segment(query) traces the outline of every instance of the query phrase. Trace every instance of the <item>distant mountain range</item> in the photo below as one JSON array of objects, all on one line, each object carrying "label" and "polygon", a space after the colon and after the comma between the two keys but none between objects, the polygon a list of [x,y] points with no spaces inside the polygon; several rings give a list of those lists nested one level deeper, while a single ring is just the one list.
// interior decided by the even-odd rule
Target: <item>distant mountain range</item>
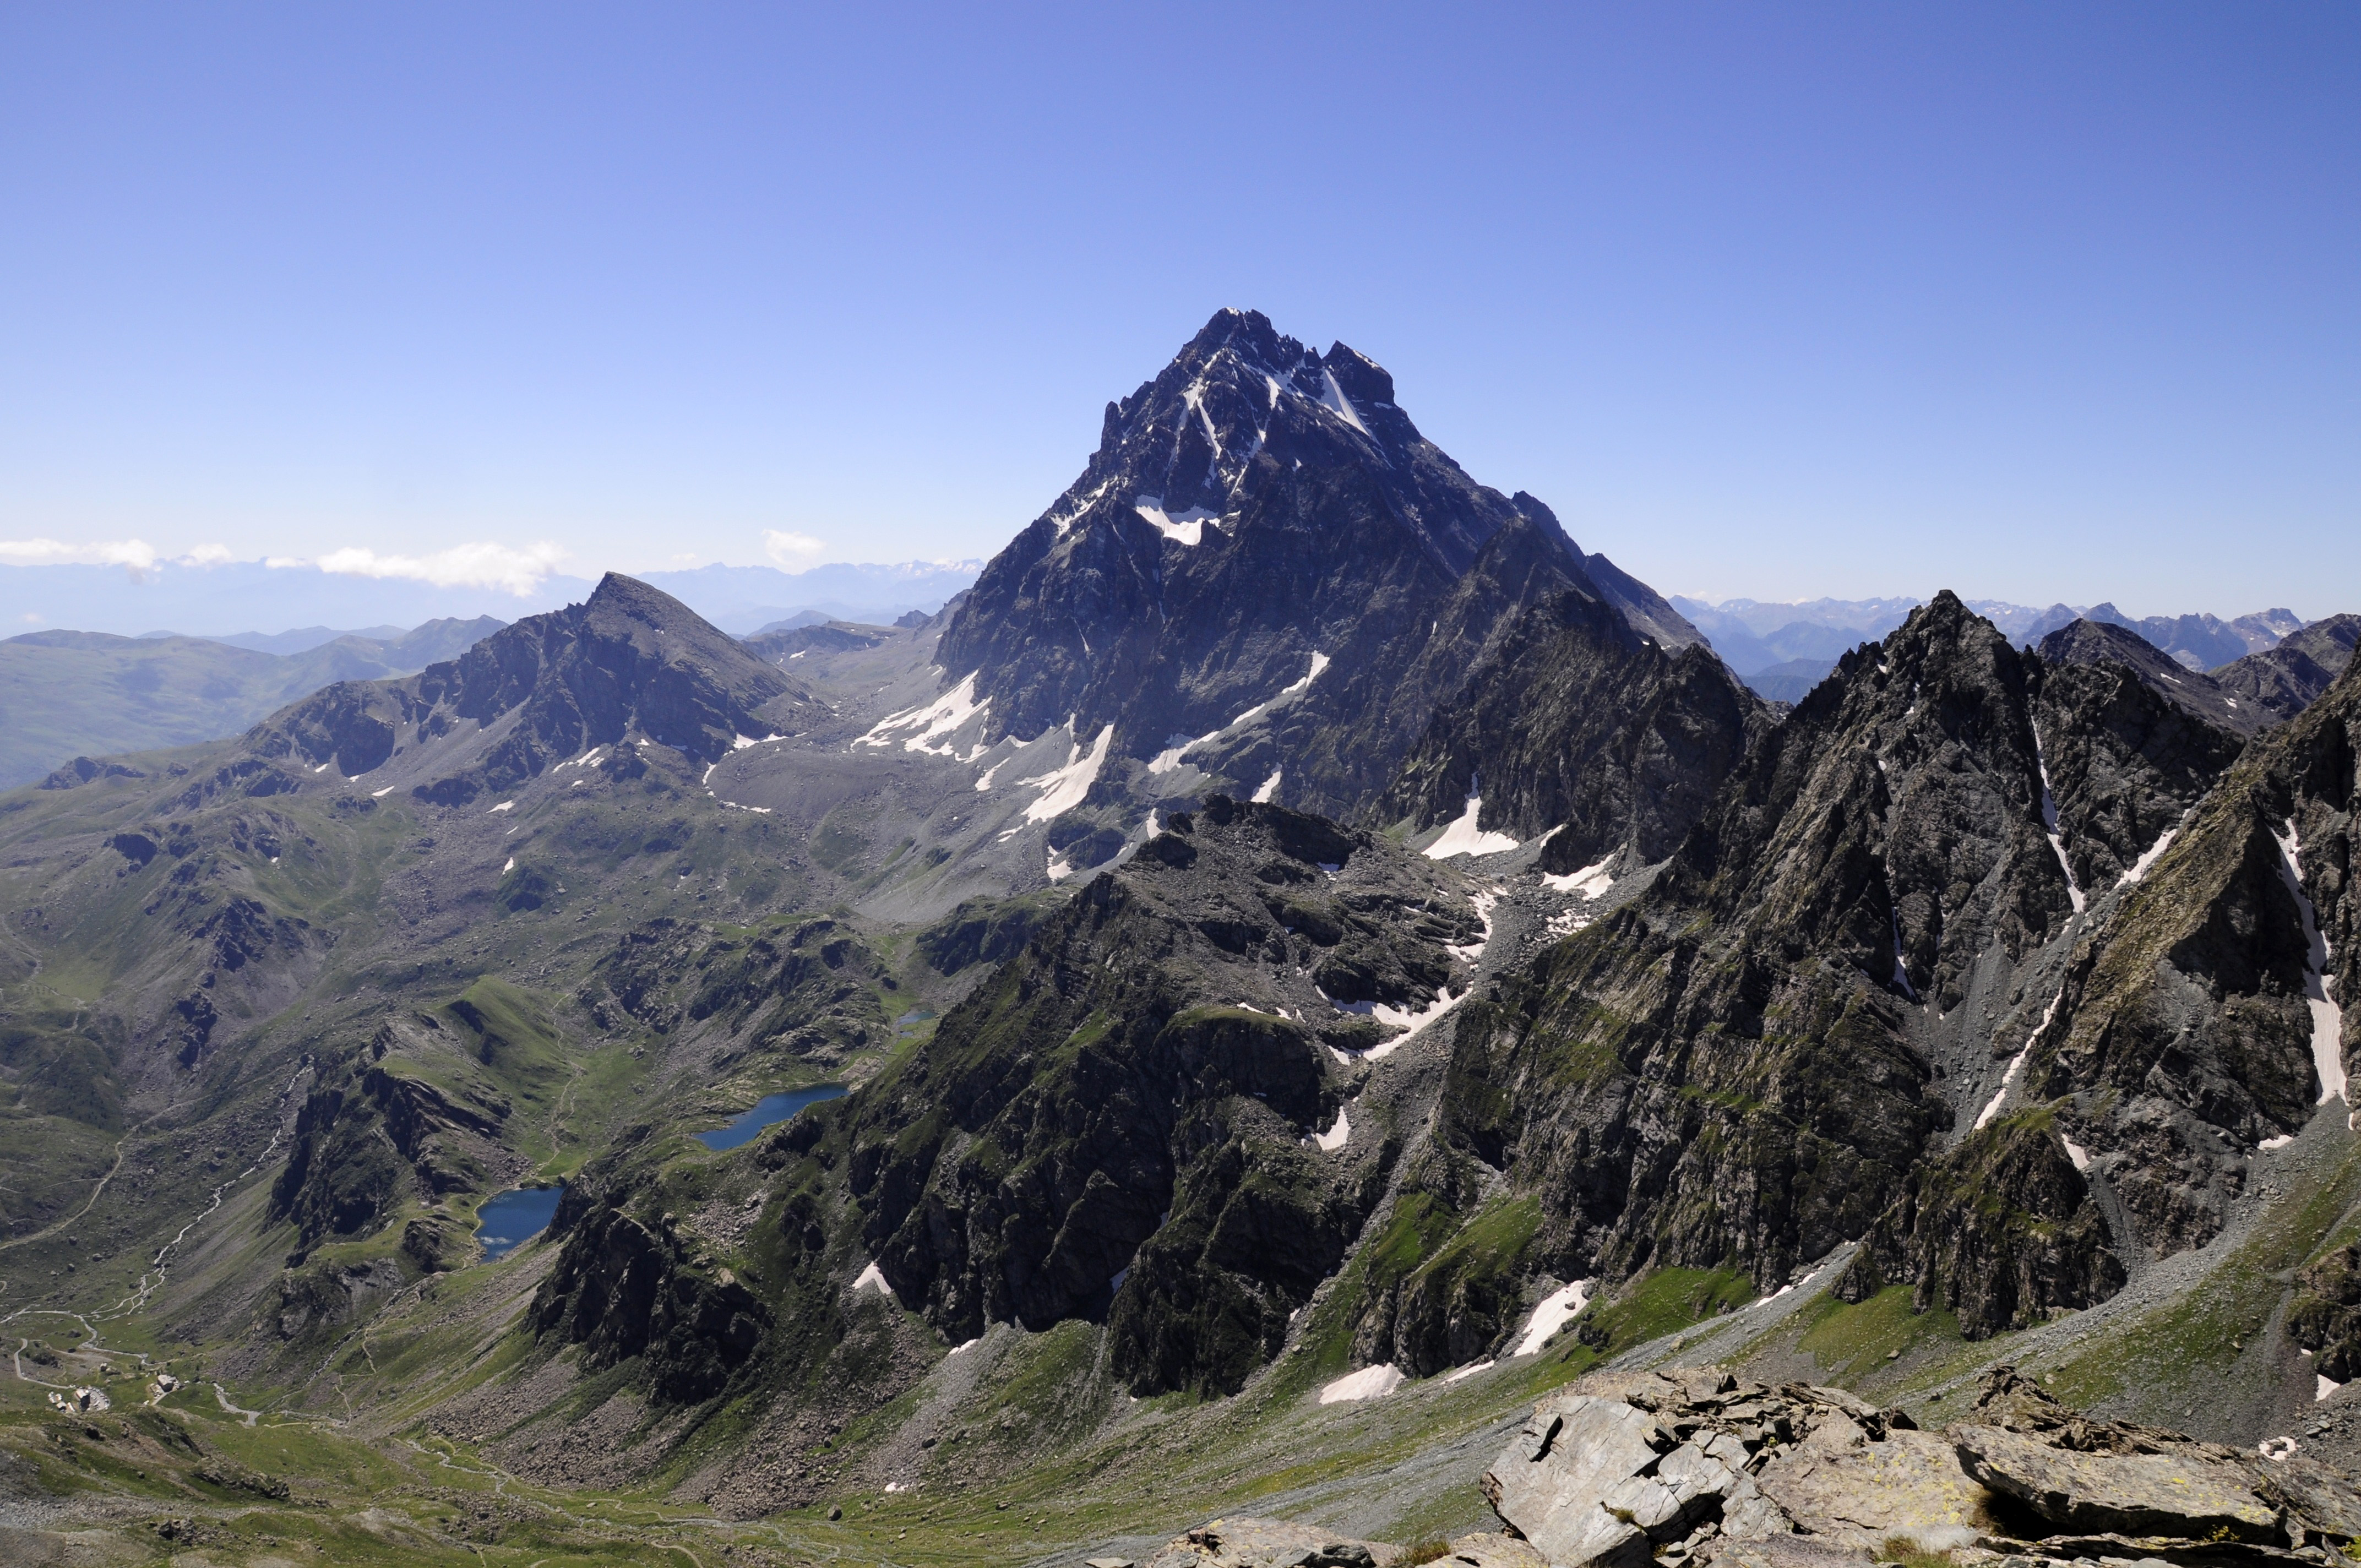
[{"label": "distant mountain range", "polygon": [[[323,642],[339,634],[329,627],[367,627],[366,637],[435,620],[493,616],[504,621],[587,600],[595,584],[579,576],[549,576],[522,597],[494,587],[441,587],[419,581],[331,573],[309,566],[270,566],[258,561],[201,567],[162,563],[136,577],[121,567],[92,565],[0,565],[0,629],[70,628],[131,637],[169,632],[225,639],[263,652],[299,652],[303,647],[281,640],[293,615],[313,620]],[[709,623],[738,636],[807,612],[826,619],[888,623],[911,610],[931,613],[975,579],[980,561],[824,565],[794,574],[768,566],[709,565],[693,570],[648,573],[643,579],[689,606]]]},{"label": "distant mountain range", "polygon": [[[0,789],[35,782],[71,759],[192,745],[236,732],[288,703],[338,681],[371,681],[406,674],[457,655],[506,623],[487,617],[431,621],[412,630],[379,627],[365,634],[325,632],[316,642],[310,631],[235,641],[171,636],[135,639],[80,630],[41,630],[0,641]],[[255,644],[294,643],[280,650]]]},{"label": "distant mountain range", "polygon": [[[1907,598],[1779,603],[1740,598],[1717,603],[1673,595],[1672,603],[1702,631],[1734,671],[1759,693],[1773,700],[1795,702],[1828,674],[1843,652],[1897,629],[1920,601]],[[2050,632],[2081,620],[2124,626],[2191,671],[2210,671],[2276,645],[2306,624],[2290,610],[2277,608],[2225,620],[2209,613],[2130,618],[2110,602],[2085,607],[2058,603],[2042,609],[1997,600],[1970,600],[1966,604],[2019,646],[2031,648]]]}]

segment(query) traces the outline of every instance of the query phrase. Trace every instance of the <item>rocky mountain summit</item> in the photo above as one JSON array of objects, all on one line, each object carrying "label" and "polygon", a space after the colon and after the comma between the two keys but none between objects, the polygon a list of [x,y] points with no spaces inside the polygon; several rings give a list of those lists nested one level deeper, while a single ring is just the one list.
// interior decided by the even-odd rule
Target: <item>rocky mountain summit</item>
[{"label": "rocky mountain summit", "polygon": [[980,709],[982,741],[1071,724],[1075,741],[1146,765],[1159,777],[1180,768],[1308,809],[1351,817],[1377,797],[1430,717],[1531,604],[1572,590],[1610,606],[1638,635],[1669,650],[1698,641],[1696,630],[1653,591],[1573,543],[1540,500],[1483,488],[1416,430],[1382,367],[1341,343],[1318,356],[1251,311],[1218,313],[1159,376],[1106,411],[1098,450],[1068,492],[990,563],[950,619],[935,654],[945,679]]}]

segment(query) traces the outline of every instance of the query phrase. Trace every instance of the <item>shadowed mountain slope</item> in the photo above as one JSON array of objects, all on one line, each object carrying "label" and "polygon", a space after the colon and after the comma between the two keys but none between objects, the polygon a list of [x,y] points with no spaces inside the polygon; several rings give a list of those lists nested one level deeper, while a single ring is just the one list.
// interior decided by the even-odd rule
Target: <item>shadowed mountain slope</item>
[{"label": "shadowed mountain slope", "polygon": [[[1574,546],[1543,505],[1479,486],[1416,430],[1383,369],[1342,344],[1316,356],[1256,313],[1220,312],[1157,378],[1106,411],[1100,445],[1078,481],[993,561],[951,617],[937,653],[948,685],[972,675],[988,740],[1072,723],[1078,741],[1111,726],[1113,755],[1146,761],[1183,744],[1203,773],[1272,784],[1277,799],[1348,816],[1373,802],[1437,704],[1452,694],[1516,611],[1547,595],[1579,587],[1615,606],[1641,633],[1670,647],[1698,641],[1693,629],[1654,592]],[[1242,717],[1287,694],[1295,698],[1271,725],[1249,731]]]}]

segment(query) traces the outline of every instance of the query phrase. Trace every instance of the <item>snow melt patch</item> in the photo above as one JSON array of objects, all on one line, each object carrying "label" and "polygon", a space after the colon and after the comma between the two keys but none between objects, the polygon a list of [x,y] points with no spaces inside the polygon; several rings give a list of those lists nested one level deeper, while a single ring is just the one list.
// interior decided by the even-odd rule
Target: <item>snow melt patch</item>
[{"label": "snow melt patch", "polygon": [[1409,1043],[1473,991],[1455,997],[1445,988],[1429,1006],[1416,1013],[1385,1004],[1362,1003],[1342,1009],[1350,1012],[1359,1012],[1382,1023],[1405,1028],[1406,1032],[1374,1047],[1361,1054],[1361,1060],[1381,1060]]},{"label": "snow melt patch", "polygon": [[2177,837],[2178,826],[2166,830],[2161,836],[2119,879],[2118,887],[2140,883]]},{"label": "snow melt patch", "polygon": [[1283,767],[1274,771],[1253,794],[1251,800],[1255,803],[1268,803],[1273,800],[1283,776]]},{"label": "snow melt patch", "polygon": [[1595,1281],[1577,1280],[1543,1298],[1534,1308],[1526,1323],[1524,1332],[1512,1355],[1521,1356],[1538,1353],[1553,1336],[1587,1305]]},{"label": "snow melt patch", "polygon": [[1446,945],[1446,950],[1471,967],[1478,963],[1488,946],[1492,934],[1491,912],[1499,898],[1497,890],[1480,890],[1470,894],[1470,903],[1480,925],[1480,931],[1475,942],[1464,945]]},{"label": "snow melt patch", "polygon": [[2010,1091],[2022,1072],[2033,1047],[2050,1025],[2062,1000],[2065,984],[2061,980],[2060,988],[2045,1012],[2042,1019],[2017,1055],[2010,1062],[1999,1089],[1979,1115],[1974,1124],[1974,1130],[1982,1130],[1997,1116]]},{"label": "snow melt patch", "polygon": [[873,1288],[881,1295],[889,1299],[894,1299],[894,1292],[883,1275],[879,1266],[873,1260],[854,1280],[851,1288],[856,1293],[865,1289]]},{"label": "snow melt patch", "polygon": [[1062,882],[1074,874],[1075,869],[1065,858],[1061,851],[1050,850],[1046,867],[1046,876],[1054,883]]},{"label": "snow melt patch", "polygon": [[1334,1124],[1328,1131],[1315,1135],[1312,1141],[1323,1151],[1333,1152],[1345,1146],[1350,1135],[1350,1125],[1345,1108],[1340,1106]]},{"label": "snow melt patch", "polygon": [[372,792],[372,798],[379,798],[390,793],[395,786],[390,785],[376,791]]},{"label": "snow melt patch", "polygon": [[1342,390],[1332,371],[1323,369],[1323,390],[1318,400],[1323,406],[1335,412],[1355,429],[1366,436],[1369,434],[1350,400]]},{"label": "snow melt patch", "polygon": [[977,673],[971,673],[950,690],[930,704],[910,708],[887,716],[851,744],[855,748],[888,749],[902,731],[916,730],[901,742],[906,750],[937,755],[954,755],[956,749],[948,743],[935,744],[989,709],[990,697],[975,698]]},{"label": "snow melt patch", "polygon": [[1357,1401],[1386,1397],[1404,1382],[1404,1374],[1393,1364],[1367,1366],[1325,1385],[1319,1393],[1318,1402],[1323,1405]]},{"label": "snow melt patch", "polygon": [[1206,521],[1215,520],[1219,514],[1202,508],[1191,508],[1176,514],[1168,514],[1163,509],[1160,497],[1142,497],[1136,499],[1134,510],[1152,525],[1167,539],[1186,547],[1195,547],[1202,542],[1203,526]]},{"label": "snow melt patch", "polygon": [[2340,1389],[2344,1385],[2321,1375],[2316,1375],[2315,1402],[2323,1401]]},{"label": "snow melt patch", "polygon": [[515,864],[515,859],[511,855],[503,865],[501,874],[505,874],[514,870]]},{"label": "snow melt patch", "polygon": [[1426,858],[1439,860],[1461,854],[1493,854],[1515,850],[1518,846],[1516,839],[1503,833],[1480,829],[1478,819],[1482,800],[1479,793],[1471,793],[1466,797],[1463,814],[1447,826],[1443,834],[1422,851]]},{"label": "snow melt patch", "polygon": [[1576,894],[1593,900],[1602,897],[1612,888],[1613,880],[1607,872],[1612,854],[1594,864],[1564,875],[1543,874],[1542,879],[1545,885],[1561,894]]},{"label": "snow melt patch", "polygon": [[2078,1172],[2088,1172],[2092,1167],[2092,1160],[2088,1149],[2061,1135],[2061,1141],[2071,1162]]},{"label": "snow melt patch", "polygon": [[1488,1358],[1480,1362],[1471,1363],[1445,1373],[1440,1377],[1439,1382],[1446,1386],[1490,1369],[1496,1363]]},{"label": "snow melt patch", "polygon": [[512,799],[495,805],[487,811],[487,815],[504,813],[511,810],[515,803]]},{"label": "snow melt patch", "polygon": [[946,1359],[956,1356],[974,1348],[982,1343],[980,1335],[950,1349],[946,1354]]},{"label": "snow melt patch", "polygon": [[2293,1141],[2293,1135],[2280,1135],[2259,1142],[2257,1148],[2261,1151],[2271,1151],[2287,1146]]},{"label": "snow melt patch", "polygon": [[2058,814],[2046,766],[2046,759],[2037,728],[2035,731],[2037,768],[2041,784],[2041,810],[2046,834],[2059,862],[2068,884],[2071,909],[2078,916],[2085,911],[2086,898],[2077,883],[2058,826]]},{"label": "snow melt patch", "polygon": [[2340,1006],[2326,996],[2324,976],[2331,952],[2317,924],[2316,908],[2302,890],[2300,836],[2291,818],[2284,834],[2273,834],[2280,853],[2280,876],[2298,905],[2307,950],[2305,990],[2312,1022],[2312,1049],[2321,1087],[2320,1103],[2334,1096],[2350,1102],[2341,1046],[2342,1021]]},{"label": "snow melt patch", "polygon": [[1021,785],[1041,785],[1046,793],[1026,808],[1025,819],[1036,822],[1048,821],[1081,804],[1102,769],[1111,742],[1113,725],[1104,726],[1087,753],[1078,740],[1071,743],[1069,761],[1064,766],[1050,773],[1018,781]]}]

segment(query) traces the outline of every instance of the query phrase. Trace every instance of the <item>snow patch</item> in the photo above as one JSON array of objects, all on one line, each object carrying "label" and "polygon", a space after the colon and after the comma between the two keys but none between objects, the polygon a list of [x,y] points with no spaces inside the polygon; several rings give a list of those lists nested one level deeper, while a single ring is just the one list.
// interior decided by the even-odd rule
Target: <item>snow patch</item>
[{"label": "snow patch", "polygon": [[2339,1390],[2344,1385],[2321,1375],[2316,1375],[2315,1402],[2323,1401]]},{"label": "snow patch", "polygon": [[500,873],[504,875],[515,868],[515,860],[512,855],[506,861]]},{"label": "snow patch", "polygon": [[2166,830],[2161,836],[2119,879],[2118,887],[2139,883],[2156,863],[2176,838],[2178,830],[2177,827]]},{"label": "snow patch", "polygon": [[1447,826],[1443,834],[1422,851],[1426,858],[1439,860],[1461,854],[1492,854],[1516,850],[1518,841],[1505,833],[1483,830],[1477,824],[1482,800],[1479,793],[1471,793],[1466,797],[1463,814]]},{"label": "snow patch", "polygon": [[2270,1151],[2285,1146],[2293,1141],[2293,1135],[2280,1135],[2262,1141],[2257,1146],[2259,1151]]},{"label": "snow patch", "polygon": [[783,738],[774,733],[759,739],[742,734],[736,734],[733,738],[732,751],[746,749],[754,746],[777,741]]},{"label": "snow patch", "polygon": [[856,1293],[865,1289],[873,1288],[882,1296],[889,1299],[894,1299],[894,1292],[883,1275],[879,1266],[872,1261],[854,1280],[851,1288]]},{"label": "snow patch", "polygon": [[975,787],[978,792],[987,792],[991,789],[994,776],[1012,758],[1004,758],[984,771],[976,783]]},{"label": "snow patch", "polygon": [[1021,785],[1041,785],[1046,793],[1026,808],[1025,817],[1027,821],[1045,822],[1080,805],[1099,774],[1111,742],[1113,725],[1104,726],[1087,753],[1078,740],[1071,742],[1069,761],[1064,766],[1050,773],[1018,781]]},{"label": "snow patch", "polygon": [[1315,1135],[1312,1142],[1323,1151],[1333,1152],[1345,1146],[1350,1135],[1350,1125],[1345,1108],[1340,1106],[1335,1121],[1328,1131]]},{"label": "snow patch", "polygon": [[2033,1047],[2050,1025],[2062,1000],[2065,984],[2061,980],[2060,988],[2045,1012],[2042,1019],[2019,1052],[2010,1062],[1999,1089],[1979,1115],[1974,1124],[1974,1130],[1982,1130],[1997,1116],[2010,1091],[2022,1072]]},{"label": "snow patch", "polygon": [[2061,1141],[2071,1162],[2078,1172],[2088,1172],[2092,1167],[2092,1160],[2088,1149],[2061,1135]]},{"label": "snow patch", "polygon": [[946,1353],[946,1359],[961,1354],[981,1343],[981,1336],[977,1336],[952,1348]]},{"label": "snow patch", "polygon": [[2058,826],[2058,814],[2046,766],[2046,759],[2037,727],[2035,730],[2037,763],[2041,784],[2041,810],[2046,834],[2059,862],[2068,884],[2071,909],[2078,916],[2085,911],[2086,898],[2077,883]]},{"label": "snow patch", "polygon": [[2308,949],[2304,989],[2312,1021],[2312,1046],[2316,1072],[2322,1086],[2320,1103],[2324,1103],[2333,1095],[2350,1103],[2341,1047],[2342,1019],[2340,1007],[2326,995],[2324,977],[2331,952],[2319,927],[2314,905],[2302,890],[2300,836],[2291,818],[2283,835],[2273,835],[2280,852],[2282,880],[2296,901]]},{"label": "snow patch", "polygon": [[1366,436],[1369,434],[1350,400],[1343,391],[1333,372],[1323,368],[1323,390],[1318,400],[1323,406],[1335,412],[1355,429]]},{"label": "snow patch", "polygon": [[1168,514],[1163,509],[1160,497],[1142,497],[1136,499],[1134,510],[1152,525],[1167,539],[1186,547],[1196,547],[1202,541],[1204,522],[1217,519],[1219,514],[1202,508],[1191,508],[1176,514]]},{"label": "snow patch", "polygon": [[2290,1435],[2263,1439],[2257,1445],[2257,1455],[2266,1460],[2283,1461],[2295,1457],[2299,1445],[2297,1440]]},{"label": "snow patch", "polygon": [[975,698],[976,673],[971,673],[950,690],[930,704],[891,714],[851,744],[855,748],[888,749],[901,731],[916,730],[901,742],[906,750],[937,755],[955,755],[957,750],[948,743],[935,744],[989,709],[990,698]]},{"label": "snow patch", "polygon": [[1065,858],[1061,851],[1050,850],[1047,863],[1046,875],[1053,883],[1060,883],[1073,875],[1076,870]]},{"label": "snow patch", "polygon": [[509,812],[514,807],[514,800],[500,803],[489,808],[486,814],[489,815]]},{"label": "snow patch", "polygon": [[1274,771],[1253,794],[1251,800],[1255,803],[1268,803],[1272,801],[1283,776],[1283,767]]},{"label": "snow patch", "polygon": [[1443,1375],[1438,1381],[1446,1386],[1490,1369],[1496,1363],[1488,1358],[1483,1361],[1468,1364]]},{"label": "snow patch", "polygon": [[372,798],[379,798],[390,793],[395,786],[390,785],[373,792]]},{"label": "snow patch", "polygon": [[1536,1305],[1527,1321],[1522,1337],[1511,1354],[1519,1356],[1539,1353],[1552,1336],[1583,1310],[1590,1298],[1595,1280],[1577,1280],[1543,1298]]},{"label": "snow patch", "polygon": [[1387,1397],[1404,1382],[1404,1374],[1393,1364],[1386,1364],[1364,1368],[1327,1384],[1319,1391],[1318,1403],[1324,1405]]},{"label": "snow patch", "polygon": [[1490,941],[1492,934],[1491,910],[1498,902],[1499,895],[1497,890],[1480,890],[1470,894],[1470,902],[1482,928],[1476,941],[1466,945],[1446,945],[1446,950],[1471,967],[1478,964]]},{"label": "snow patch", "polygon": [[1547,886],[1562,894],[1576,894],[1586,898],[1594,900],[1604,896],[1612,888],[1613,881],[1606,870],[1613,856],[1609,858],[1565,875],[1543,874],[1542,879]]}]

